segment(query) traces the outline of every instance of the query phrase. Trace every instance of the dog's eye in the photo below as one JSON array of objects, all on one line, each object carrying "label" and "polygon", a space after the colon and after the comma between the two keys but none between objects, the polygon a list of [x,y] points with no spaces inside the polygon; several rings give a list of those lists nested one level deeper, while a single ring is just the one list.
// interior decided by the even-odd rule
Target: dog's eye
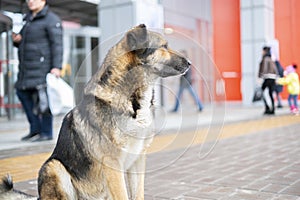
[{"label": "dog's eye", "polygon": [[162,48],[168,49],[168,44],[164,44],[163,46],[162,44]]}]

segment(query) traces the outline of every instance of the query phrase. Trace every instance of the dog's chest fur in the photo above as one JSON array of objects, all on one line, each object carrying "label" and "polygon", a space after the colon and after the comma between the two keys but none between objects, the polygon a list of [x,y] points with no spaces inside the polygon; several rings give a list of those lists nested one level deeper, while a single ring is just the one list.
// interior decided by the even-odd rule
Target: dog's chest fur
[{"label": "dog's chest fur", "polygon": [[126,141],[122,147],[122,151],[125,167],[126,168],[130,167],[140,154],[143,154],[146,148],[149,146],[153,139],[153,114],[152,110],[153,92],[153,87],[148,87],[139,101],[140,109],[136,110],[136,116],[127,119],[126,123],[122,125],[123,131],[121,129],[122,135]]}]

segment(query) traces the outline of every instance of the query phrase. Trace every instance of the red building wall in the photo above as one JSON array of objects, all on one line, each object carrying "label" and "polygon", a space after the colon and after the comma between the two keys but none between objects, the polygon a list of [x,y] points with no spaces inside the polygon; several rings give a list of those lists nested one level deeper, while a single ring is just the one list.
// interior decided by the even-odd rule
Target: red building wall
[{"label": "red building wall", "polygon": [[239,0],[212,0],[213,31],[213,54],[214,60],[222,75],[225,82],[226,100],[232,101],[241,100],[241,51],[240,20],[240,5]]},{"label": "red building wall", "polygon": [[[241,49],[240,45],[241,41],[240,32],[240,0],[212,0],[213,31],[214,32],[213,41],[214,44],[213,49],[213,54],[215,62],[223,76],[225,82],[226,96],[226,100],[232,101],[233,100],[242,100],[240,88],[241,82]],[[284,67],[293,63],[298,63],[298,74],[300,74],[300,0],[274,0],[275,37],[279,42],[280,59],[281,63]],[[287,95],[285,90],[283,97],[286,97]]]},{"label": "red building wall", "polygon": [[[275,27],[275,37],[278,39],[279,43],[280,58],[281,64],[285,67],[295,62],[298,66],[297,72],[300,74],[300,0],[274,0],[274,5]],[[284,87],[283,97],[285,98],[288,96],[286,87]]]},{"label": "red building wall", "polygon": [[[279,40],[280,54],[280,58],[282,65],[286,66],[291,64],[293,62],[297,63],[300,67],[300,0],[274,0],[275,18],[275,37]],[[300,72],[299,68],[297,72]]]}]

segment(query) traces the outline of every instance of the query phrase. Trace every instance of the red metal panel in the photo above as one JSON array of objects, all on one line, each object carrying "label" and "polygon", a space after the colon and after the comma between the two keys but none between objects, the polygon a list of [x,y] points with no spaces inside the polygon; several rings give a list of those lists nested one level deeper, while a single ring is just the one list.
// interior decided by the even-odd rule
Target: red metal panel
[{"label": "red metal panel", "polygon": [[242,96],[240,91],[241,87],[240,85],[241,79],[241,48],[240,43],[241,39],[240,32],[240,5],[239,0],[212,0],[212,4],[213,28],[213,33],[214,37],[213,41],[214,45],[213,49],[214,57],[215,62],[221,73],[225,82],[226,96],[226,100],[233,101],[237,100],[241,100]]},{"label": "red metal panel", "polygon": [[[300,32],[300,0],[274,0],[274,4],[275,28],[275,37],[279,40],[280,50],[280,60],[283,66],[286,66],[292,63],[297,63],[299,67],[297,71],[299,75],[300,69],[300,36],[299,38]],[[287,97],[287,92],[285,91],[283,95],[285,97]]]}]

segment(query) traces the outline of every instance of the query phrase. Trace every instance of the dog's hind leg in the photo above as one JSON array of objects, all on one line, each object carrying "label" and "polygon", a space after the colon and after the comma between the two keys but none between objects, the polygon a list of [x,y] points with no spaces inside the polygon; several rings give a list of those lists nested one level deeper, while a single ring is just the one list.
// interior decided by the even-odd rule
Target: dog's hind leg
[{"label": "dog's hind leg", "polygon": [[39,173],[38,184],[38,188],[40,199],[45,200],[73,200],[77,199],[77,197],[75,189],[71,181],[71,177],[70,175],[65,168],[59,161],[55,160],[49,160],[51,161],[45,163],[42,167]]},{"label": "dog's hind leg", "polygon": [[145,169],[146,155],[144,154],[142,154],[135,162],[128,171],[127,173],[127,177],[129,193],[130,200],[144,200],[144,185]]},{"label": "dog's hind leg", "polygon": [[111,197],[110,200],[129,200],[126,187],[124,174],[123,169],[118,161],[108,157],[103,158],[103,166],[102,170],[103,176],[108,186],[109,192]]}]

